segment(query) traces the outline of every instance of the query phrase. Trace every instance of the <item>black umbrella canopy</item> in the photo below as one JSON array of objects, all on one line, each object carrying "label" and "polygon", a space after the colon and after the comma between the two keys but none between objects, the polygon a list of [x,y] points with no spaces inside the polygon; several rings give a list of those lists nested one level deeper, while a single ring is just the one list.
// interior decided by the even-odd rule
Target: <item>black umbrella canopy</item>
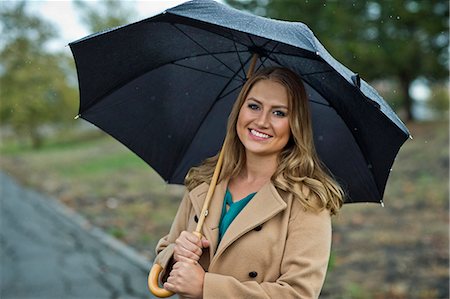
[{"label": "black umbrella canopy", "polygon": [[322,160],[347,192],[346,202],[381,202],[391,166],[398,151],[410,134],[406,127],[374,89],[357,75],[332,58],[306,25],[296,22],[288,22],[258,17],[223,5],[211,0],[198,0],[185,3],[142,21],[86,37],[70,44],[77,66],[80,94],[80,116],[107,132],[136,153],[170,183],[182,183],[189,168],[218,152],[224,139],[228,114],[246,78],[245,72],[254,53],[258,54],[257,68],[272,66],[285,66],[297,72],[305,82],[311,107],[316,148]]}]

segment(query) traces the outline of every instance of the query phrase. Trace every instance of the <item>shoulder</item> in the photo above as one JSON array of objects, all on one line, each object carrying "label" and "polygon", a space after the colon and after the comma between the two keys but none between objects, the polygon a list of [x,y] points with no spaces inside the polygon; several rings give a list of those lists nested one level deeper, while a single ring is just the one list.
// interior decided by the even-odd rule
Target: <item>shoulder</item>
[{"label": "shoulder", "polygon": [[205,182],[202,182],[193,188],[189,190],[188,188],[187,191],[187,195],[191,196],[195,196],[202,195],[202,194],[207,192],[209,187],[209,184]]},{"label": "shoulder", "polygon": [[283,200],[287,203],[290,215],[289,221],[291,222],[295,221],[296,222],[306,222],[315,224],[331,225],[331,214],[329,210],[322,207],[320,201],[317,197],[310,193],[308,196],[308,202],[309,206],[306,206],[301,200],[297,198],[290,192],[278,189],[277,190]]}]

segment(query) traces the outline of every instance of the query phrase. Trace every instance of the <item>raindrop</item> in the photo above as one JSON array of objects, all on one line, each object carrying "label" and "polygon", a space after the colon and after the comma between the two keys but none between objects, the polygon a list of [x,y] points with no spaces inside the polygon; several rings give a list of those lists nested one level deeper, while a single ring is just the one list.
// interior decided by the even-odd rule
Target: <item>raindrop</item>
[{"label": "raindrop", "polygon": [[323,6],[326,7],[326,3],[324,3]]},{"label": "raindrop", "polygon": [[355,131],[359,130],[355,127],[354,130]]},{"label": "raindrop", "polygon": [[323,139],[323,135],[319,135],[321,136],[318,136],[318,140],[321,141],[323,141],[324,137]]},{"label": "raindrop", "polygon": [[392,172],[393,169],[391,167],[389,171]]},{"label": "raindrop", "polygon": [[400,20],[400,16],[397,16],[397,20]]},{"label": "raindrop", "polygon": [[367,165],[368,169],[372,169],[372,164],[369,164]]},{"label": "raindrop", "polygon": [[392,19],[393,16],[391,15],[388,17]]},{"label": "raindrop", "polygon": [[168,139],[171,139],[172,137],[173,136],[169,134],[167,135]]},{"label": "raindrop", "polygon": [[189,92],[185,92],[185,96],[189,96]]},{"label": "raindrop", "polygon": [[429,142],[427,141],[423,142],[426,144]]}]

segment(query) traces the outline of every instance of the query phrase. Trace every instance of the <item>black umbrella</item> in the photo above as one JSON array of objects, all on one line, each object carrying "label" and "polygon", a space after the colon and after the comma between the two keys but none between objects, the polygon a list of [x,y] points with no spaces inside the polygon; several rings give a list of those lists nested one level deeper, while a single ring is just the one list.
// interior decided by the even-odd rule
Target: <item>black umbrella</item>
[{"label": "black umbrella", "polygon": [[347,192],[346,202],[380,202],[393,161],[400,147],[409,136],[408,130],[377,92],[358,76],[334,59],[324,48],[306,25],[296,22],[287,22],[258,17],[209,0],[199,0],[184,3],[143,21],[88,36],[70,44],[77,66],[80,94],[79,116],[94,124],[120,141],[148,163],[169,183],[182,183],[188,170],[219,151],[224,137],[228,113],[245,79],[245,73],[253,53],[258,54],[257,68],[276,65],[285,66],[297,72],[305,83],[310,99],[316,147],[320,157]]}]

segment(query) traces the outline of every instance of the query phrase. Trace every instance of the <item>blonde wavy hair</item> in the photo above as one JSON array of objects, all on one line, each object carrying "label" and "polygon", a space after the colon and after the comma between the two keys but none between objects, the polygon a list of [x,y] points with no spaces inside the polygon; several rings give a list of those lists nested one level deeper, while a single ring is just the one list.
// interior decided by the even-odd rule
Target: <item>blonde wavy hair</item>
[{"label": "blonde wavy hair", "polygon": [[[289,69],[280,67],[271,67],[260,70],[247,80],[231,110],[228,120],[226,137],[223,145],[224,157],[222,169],[219,177],[219,181],[237,176],[244,167],[246,160],[245,149],[236,132],[236,126],[240,110],[246,99],[249,92],[256,82],[263,80],[270,80],[282,84],[288,92],[289,122],[291,133],[290,139],[280,154],[278,167],[270,179],[275,187],[292,194],[303,206],[307,210],[319,210],[328,209],[332,215],[337,213],[343,203],[344,193],[342,189],[319,159],[315,149],[309,105],[304,85],[298,75]],[[218,159],[217,155],[207,159],[199,166],[191,169],[185,179],[185,185],[189,191],[204,182],[210,183]]]}]

